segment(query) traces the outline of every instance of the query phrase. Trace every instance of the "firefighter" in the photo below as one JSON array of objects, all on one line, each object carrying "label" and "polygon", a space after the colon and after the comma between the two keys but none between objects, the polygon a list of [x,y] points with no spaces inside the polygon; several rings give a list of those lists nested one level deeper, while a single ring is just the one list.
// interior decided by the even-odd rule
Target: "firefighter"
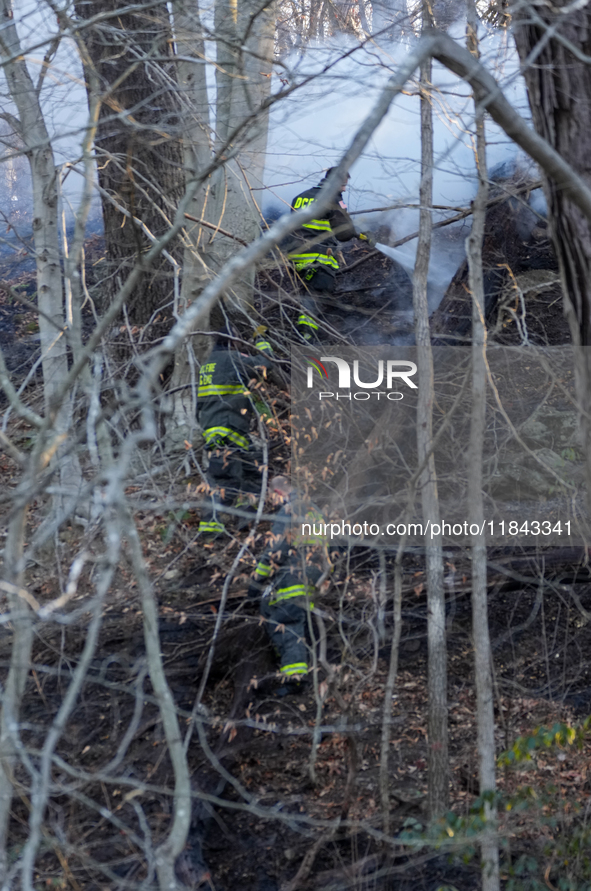
[{"label": "firefighter", "polygon": [[206,475],[211,488],[211,506],[204,509],[198,531],[204,536],[214,538],[225,533],[225,527],[220,518],[221,507],[233,505],[238,497],[237,506],[244,506],[249,513],[255,513],[255,504],[261,492],[262,453],[253,443],[250,432],[251,424],[256,412],[247,383],[264,369],[271,370],[273,352],[270,344],[261,337],[254,343],[259,355],[247,356],[232,349],[227,330],[217,333],[214,349],[200,370],[197,410],[199,422],[204,436],[207,465]]},{"label": "firefighter", "polygon": [[[261,598],[261,613],[266,621],[267,632],[280,658],[280,671],[282,683],[278,690],[279,695],[300,692],[305,688],[309,651],[306,641],[308,622],[308,610],[313,608],[313,598],[317,585],[326,583],[331,567],[325,536],[318,533],[318,525],[324,522],[317,508],[297,495],[286,476],[277,476],[270,483],[271,496],[282,505],[271,531],[271,543],[258,563],[247,592],[249,600]],[[310,529],[304,529],[301,524],[310,524]]]},{"label": "firefighter", "polygon": [[[316,320],[319,313],[316,298],[333,293],[336,286],[336,274],[339,268],[338,260],[335,255],[340,243],[356,237],[373,248],[375,241],[373,236],[363,233],[357,233],[353,222],[347,211],[342,192],[346,187],[350,177],[348,173],[334,201],[319,219],[313,219],[294,232],[287,247],[288,257],[300,277],[305,282],[310,295],[303,298],[302,302],[304,310],[298,318],[298,329],[306,341],[313,342],[318,340],[318,324]],[[292,213],[307,206],[317,199],[321,188],[334,168],[329,168],[319,184],[295,197],[292,204]]]}]

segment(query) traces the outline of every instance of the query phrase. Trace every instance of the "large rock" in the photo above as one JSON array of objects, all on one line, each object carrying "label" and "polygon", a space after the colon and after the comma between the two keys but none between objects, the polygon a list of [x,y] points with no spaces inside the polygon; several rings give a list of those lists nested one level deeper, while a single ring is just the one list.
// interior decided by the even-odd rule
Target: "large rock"
[{"label": "large rock", "polygon": [[568,449],[576,451],[579,447],[579,437],[577,415],[574,411],[560,411],[548,406],[543,406],[530,417],[520,428],[520,435],[524,442],[532,449],[541,448],[552,449],[560,453]]},{"label": "large rock", "polygon": [[519,454],[500,461],[496,471],[489,481],[488,492],[496,500],[513,503],[521,501],[545,501],[558,495],[563,495],[574,486],[578,488],[582,485],[584,474],[584,464],[580,453],[573,449],[565,449],[560,453],[549,448],[541,448]]}]

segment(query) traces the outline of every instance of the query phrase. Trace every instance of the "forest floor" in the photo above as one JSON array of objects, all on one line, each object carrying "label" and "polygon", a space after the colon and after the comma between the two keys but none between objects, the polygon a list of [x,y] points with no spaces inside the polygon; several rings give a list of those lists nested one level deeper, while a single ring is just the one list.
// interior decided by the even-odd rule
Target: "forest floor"
[{"label": "forest floor", "polygon": [[[469,843],[478,826],[475,704],[468,554],[446,548],[450,787],[450,815],[427,835],[427,611],[422,554],[411,549],[403,561],[403,625],[389,745],[391,838],[381,838],[380,750],[390,645],[380,639],[377,605],[381,565],[374,550],[355,547],[334,574],[331,589],[322,603],[330,681],[321,667],[316,691],[278,699],[264,678],[274,671],[273,659],[257,616],[243,601],[249,576],[262,549],[269,522],[258,526],[232,579],[214,658],[199,710],[195,699],[219,613],[224,583],[248,532],[235,531],[222,543],[203,545],[197,536],[200,476],[184,467],[127,489],[159,604],[162,653],[184,732],[192,728],[188,751],[194,793],[213,797],[212,815],[193,827],[188,861],[206,864],[208,874],[186,878],[187,887],[210,887],[222,891],[371,891],[434,891],[444,885],[464,891],[480,888],[478,861]],[[142,616],[132,571],[122,563],[106,600],[99,644],[81,696],[55,752],[77,770],[76,795],[53,795],[47,823],[52,839],[38,862],[37,885],[87,891],[139,887],[145,875],[137,841],[148,829],[155,842],[167,831],[170,820],[172,775],[162,726],[145,672]],[[507,751],[541,725],[574,724],[591,710],[589,683],[591,639],[591,578],[583,552],[548,550],[543,554],[499,548],[489,553],[489,618],[495,665],[495,706],[498,752]],[[586,816],[591,800],[590,743],[584,735],[571,743],[550,746],[550,736],[530,743],[531,757],[502,768],[499,777],[504,884],[509,888],[587,887],[591,878],[587,857]],[[40,750],[83,647],[88,616],[82,609],[70,623],[37,622],[31,675],[23,701],[23,739],[30,751]],[[337,310],[330,320],[349,318],[352,331],[369,317],[362,310],[383,308],[389,288],[407,289],[403,273],[387,258],[375,256],[340,278],[353,310]],[[99,555],[99,539],[68,525],[27,571],[27,590],[42,604],[61,594],[70,565],[81,549]],[[546,344],[569,342],[556,286],[534,290],[526,305],[530,334]],[[0,318],[7,342],[23,343],[32,335],[33,317],[0,294]],[[28,805],[25,774],[15,802],[11,856],[17,856],[27,835]],[[389,326],[399,329],[408,305],[396,304],[390,316],[382,312],[364,342],[376,342]],[[499,340],[521,344],[522,332],[513,314],[499,312]],[[0,487],[9,495],[17,483],[18,467],[4,453],[0,457]],[[110,777],[102,776],[130,727],[134,728],[121,763]],[[278,430],[271,471],[283,471],[289,459]],[[10,659],[11,628],[0,625],[0,661],[4,669]],[[84,605],[92,588],[92,579],[83,575],[71,609]],[[10,435],[23,445],[31,434],[24,421],[10,420]],[[42,522],[43,505],[38,501],[28,515],[28,535]],[[266,311],[271,326],[284,309],[272,301]],[[264,302],[273,289],[267,276],[260,281]],[[391,605],[386,606],[386,640],[391,639]],[[393,554],[385,554],[387,576],[393,578]],[[234,783],[219,784],[222,770],[230,772]],[[558,886],[559,879],[571,876],[580,884]],[[315,729],[320,740],[313,764],[312,743]],[[138,797],[145,822],[138,815]]]}]

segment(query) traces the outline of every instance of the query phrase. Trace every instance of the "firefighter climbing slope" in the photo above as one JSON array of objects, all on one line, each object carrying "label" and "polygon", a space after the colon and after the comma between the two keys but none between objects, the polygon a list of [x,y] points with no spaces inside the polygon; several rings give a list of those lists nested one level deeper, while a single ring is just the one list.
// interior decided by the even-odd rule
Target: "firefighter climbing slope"
[{"label": "firefighter climbing slope", "polygon": [[[373,247],[376,243],[372,235],[357,233],[353,222],[347,211],[342,194],[347,185],[348,174],[335,200],[320,217],[304,224],[294,232],[287,247],[288,257],[306,286],[307,294],[302,300],[303,310],[298,319],[298,327],[304,339],[308,341],[317,340],[319,308],[322,296],[334,292],[336,285],[336,276],[339,266],[336,254],[340,242],[344,242],[356,237]],[[329,168],[318,185],[303,192],[294,198],[292,205],[292,212],[306,207],[317,199],[321,189],[333,168]]]},{"label": "firefighter climbing slope", "polygon": [[212,353],[201,367],[198,392],[198,417],[205,441],[205,454],[209,464],[206,473],[211,489],[211,503],[203,510],[199,532],[212,538],[225,533],[225,527],[219,516],[221,508],[233,505],[238,498],[237,505],[252,513],[261,491],[262,452],[252,440],[251,426],[257,412],[248,389],[249,380],[272,369],[272,348],[268,342],[259,338],[255,345],[259,355],[245,355],[232,348],[227,332],[219,332]]},{"label": "firefighter climbing slope", "polygon": [[261,613],[265,620],[269,636],[280,658],[280,672],[285,683],[278,690],[279,695],[301,691],[309,664],[309,648],[306,641],[308,621],[308,610],[313,608],[313,599],[319,585],[324,585],[331,568],[325,537],[314,534],[314,524],[322,523],[322,518],[317,508],[297,493],[285,476],[277,476],[270,482],[271,497],[283,504],[272,527],[270,544],[258,563],[247,593],[249,599],[261,598]]}]

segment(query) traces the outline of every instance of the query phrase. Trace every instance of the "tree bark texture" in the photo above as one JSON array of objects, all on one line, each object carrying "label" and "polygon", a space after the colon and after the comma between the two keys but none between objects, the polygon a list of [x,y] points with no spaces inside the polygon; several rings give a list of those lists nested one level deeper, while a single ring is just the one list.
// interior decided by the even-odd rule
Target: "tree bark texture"
[{"label": "tree bark texture", "polygon": [[[521,5],[514,10],[514,37],[523,66],[535,130],[548,142],[587,184],[591,184],[591,88],[591,12],[588,7],[564,12],[565,3],[561,1],[548,6]],[[585,454],[591,455],[591,428],[588,414],[591,406],[591,351],[585,348],[591,346],[591,218],[576,205],[559,180],[547,177],[545,183],[551,232],[558,260],[563,288],[565,310],[577,353],[576,369],[578,394],[582,417]],[[590,491],[591,471],[588,458],[587,480]]]},{"label": "tree bark texture", "polygon": [[20,502],[9,523],[4,554],[4,576],[12,589],[8,594],[8,605],[14,630],[9,669],[2,694],[2,705],[0,715],[0,883],[4,885],[9,867],[8,847],[12,799],[14,794],[15,774],[21,742],[19,730],[20,707],[30,669],[33,634],[32,614],[25,600],[18,596],[18,591],[23,584],[25,527],[28,506],[24,492],[32,480],[26,475],[15,496],[15,502]]},{"label": "tree bark texture", "polygon": [[[249,243],[259,235],[262,218],[254,190],[262,188],[268,130],[268,112],[260,107],[270,94],[275,18],[275,0],[217,0],[215,9],[216,53],[216,82],[217,92],[214,148],[218,153],[231,146],[236,156],[213,174],[209,186],[209,198],[206,210],[206,219]],[[214,235],[206,239],[208,264],[216,275],[225,262],[240,249],[235,241],[218,233]],[[254,278],[254,267],[248,276],[238,282],[226,297],[238,305],[251,306]]]},{"label": "tree bark texture", "polygon": [[67,370],[66,344],[63,332],[64,324],[61,258],[58,225],[58,202],[57,175],[51,143],[36,90],[27,67],[13,19],[11,0],[1,0],[0,6],[3,26],[0,37],[0,54],[6,61],[3,68],[11,96],[18,110],[18,125],[30,166],[33,192],[33,228],[36,264],[38,305],[43,314],[39,319],[46,404],[51,411],[53,393]]},{"label": "tree bark texture", "polygon": [[[174,0],[172,5],[178,52],[178,77],[181,88],[183,155],[187,186],[217,158],[222,162],[195,192],[189,206],[190,215],[210,225],[187,221],[183,265],[183,278],[179,311],[184,311],[220,271],[224,264],[241,249],[239,241],[222,233],[227,232],[248,244],[259,236],[262,218],[254,190],[262,186],[268,125],[268,111],[260,108],[270,94],[275,16],[273,0],[217,0],[215,8],[216,60],[216,114],[211,116],[203,62],[205,52],[198,0]],[[208,338],[200,338],[185,344],[176,352],[171,388],[176,391],[171,419],[167,427],[167,448],[184,450],[184,440],[193,441],[195,422],[195,368],[207,355]],[[255,270],[253,265],[241,275],[222,296],[231,314],[233,307],[251,309]],[[203,327],[208,329],[210,321],[207,315],[203,320]]]},{"label": "tree bark texture", "polygon": [[386,41],[400,38],[403,33],[411,29],[406,0],[371,0],[372,16],[372,32],[378,40]]},{"label": "tree bark texture", "polygon": [[[436,469],[432,448],[433,434],[434,374],[427,301],[427,284],[430,254],[432,224],[431,213],[433,181],[433,127],[430,91],[432,64],[430,59],[421,62],[421,144],[420,229],[415,268],[413,298],[419,379],[417,422],[418,462],[423,468],[418,480],[424,521],[438,525],[440,518]],[[429,779],[428,798],[429,812],[431,819],[440,815],[447,809],[449,792],[448,766],[447,693],[447,662],[442,544],[441,535],[425,542],[427,592],[428,600],[428,679],[429,701],[428,729],[429,743]]]},{"label": "tree bark texture", "polygon": [[[143,10],[116,14],[121,5],[117,0],[76,0],[75,7],[80,18],[89,19],[99,13],[112,13],[81,32],[86,45],[85,63],[87,88],[98,81],[101,103],[96,142],[99,185],[101,189],[108,269],[105,285],[110,298],[115,294],[131,269],[151,246],[151,242],[132,219],[139,218],[157,239],[168,229],[178,201],[185,189],[179,128],[180,120],[175,70],[172,64],[172,36],[166,3]],[[150,269],[146,270],[127,301],[129,318],[138,325],[145,324],[158,309],[171,301],[173,293],[173,267],[163,256]],[[178,242],[168,247],[173,256],[181,254]],[[122,214],[115,204],[125,207],[132,217]]]},{"label": "tree bark texture", "polygon": [[[29,73],[14,21],[11,0],[0,0],[0,19],[2,26],[0,37],[0,58],[4,61],[3,69],[11,97],[18,111],[17,127],[30,165],[33,194],[33,232],[36,266],[37,298],[46,412],[46,427],[50,433],[53,427],[54,443],[64,444],[71,424],[72,396],[61,391],[68,374],[68,361],[64,315],[64,298],[58,218],[58,178],[52,145],[43,114],[41,96]],[[76,453],[64,446],[58,453],[61,490],[54,500],[54,508],[58,511],[71,509],[78,495],[81,478],[81,473]],[[68,499],[62,501],[64,493]]]},{"label": "tree bark texture", "polygon": [[[486,389],[487,369],[485,316],[486,312],[485,285],[483,266],[483,247],[488,196],[488,186],[484,111],[476,106],[475,114],[476,132],[476,164],[478,172],[478,190],[473,205],[473,219],[471,232],[466,241],[470,288],[472,296],[472,394],[470,444],[468,459],[468,496],[470,524],[482,525],[484,518],[482,472],[486,423]],[[471,541],[473,634],[477,707],[477,723],[480,795],[493,796],[496,790],[496,763],[492,668],[492,656],[489,631],[487,601],[487,553],[486,542],[482,536],[473,536]],[[483,831],[481,846],[483,891],[499,891],[500,885],[498,843],[496,837],[496,806],[489,799],[484,808],[487,823]],[[475,59],[479,57],[476,8],[472,0],[468,0],[467,9],[468,17],[467,44]]]},{"label": "tree bark texture", "polygon": [[[205,48],[198,0],[173,0],[172,6],[178,58],[177,67],[183,123],[182,132],[182,150],[185,180],[188,184],[208,168],[212,158],[213,140],[204,60]],[[199,337],[184,342],[175,353],[171,388],[175,393],[172,402],[172,414],[167,425],[166,446],[169,451],[185,451],[185,441],[193,442],[196,425],[196,396],[197,362],[202,362],[207,354],[209,338]],[[184,241],[182,282],[179,306],[174,310],[183,313],[211,278],[203,253],[211,235],[204,227],[187,221]],[[188,212],[197,219],[204,219],[207,203],[207,184],[195,190],[188,207]],[[209,328],[209,317],[204,319],[203,328]]]}]

